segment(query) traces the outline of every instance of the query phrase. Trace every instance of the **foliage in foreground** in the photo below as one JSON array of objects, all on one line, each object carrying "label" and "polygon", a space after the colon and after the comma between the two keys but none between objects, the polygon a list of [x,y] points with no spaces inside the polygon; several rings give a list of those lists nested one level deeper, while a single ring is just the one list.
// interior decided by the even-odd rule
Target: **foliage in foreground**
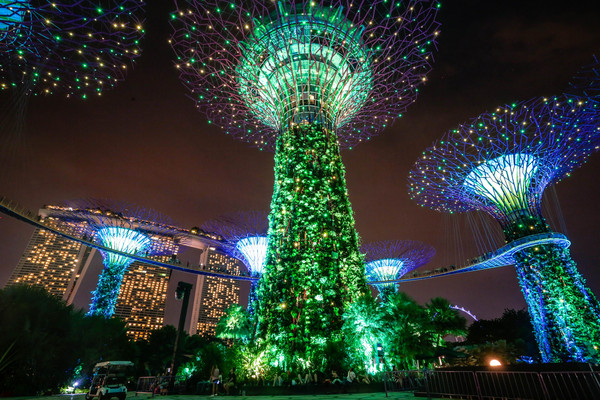
[{"label": "foliage in foreground", "polygon": [[131,349],[130,344],[125,334],[124,324],[117,320],[107,320],[97,317],[86,317],[81,311],[77,311],[43,289],[20,285],[16,285],[0,290],[0,353],[3,354],[0,363],[0,393],[15,395],[33,395],[48,392],[56,392],[60,388],[90,373],[97,360],[126,357]]}]

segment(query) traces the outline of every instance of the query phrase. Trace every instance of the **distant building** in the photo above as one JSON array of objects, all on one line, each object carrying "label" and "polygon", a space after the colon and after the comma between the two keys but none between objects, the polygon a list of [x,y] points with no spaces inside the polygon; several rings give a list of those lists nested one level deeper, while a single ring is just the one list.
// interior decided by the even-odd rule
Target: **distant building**
[{"label": "distant building", "polygon": [[[96,250],[66,239],[42,229],[36,229],[6,286],[22,283],[42,287],[52,294],[72,304],[87,274]],[[123,319],[126,324],[128,336],[136,340],[147,339],[152,331],[161,328],[165,323],[165,309],[167,302],[177,301],[167,296],[172,270],[135,261],[129,268],[124,276],[114,316]],[[239,284],[234,280],[197,275],[190,277],[194,285],[190,301],[191,315],[185,327],[188,334],[213,335],[217,322],[226,309],[233,303],[239,303]],[[217,251],[212,245],[216,237],[200,232],[189,233],[182,229],[188,236],[185,241],[185,246],[200,249],[200,259],[191,264],[199,263],[202,268],[218,272],[239,274],[239,263],[234,259]],[[53,210],[59,210],[64,213],[64,207],[48,206],[39,210],[40,220],[54,227],[78,229],[73,223],[67,224],[55,217]],[[174,254],[178,253],[181,246],[168,238],[161,238],[163,245]],[[168,261],[169,257],[163,256],[161,261]],[[193,265],[189,268],[199,268]]]},{"label": "distant building", "polygon": [[[197,334],[204,336],[214,336],[216,324],[229,306],[233,304],[239,304],[240,300],[240,289],[238,281],[232,279],[228,279],[205,276],[201,276],[202,284],[197,286],[197,292],[198,300],[200,304],[197,323]],[[214,247],[210,247],[206,255],[206,269],[217,272],[223,272],[231,274],[240,274],[239,262],[233,258],[217,251]]]},{"label": "distant building", "polygon": [[[83,246],[79,243],[68,240],[46,230],[36,229],[33,234],[26,249],[9,279],[6,286],[22,283],[45,288],[48,292],[66,301],[71,295],[74,287],[81,276],[82,269],[89,263],[95,250]],[[64,230],[65,225],[49,215],[46,209],[41,209],[39,213],[41,221],[55,228],[60,224]]]}]

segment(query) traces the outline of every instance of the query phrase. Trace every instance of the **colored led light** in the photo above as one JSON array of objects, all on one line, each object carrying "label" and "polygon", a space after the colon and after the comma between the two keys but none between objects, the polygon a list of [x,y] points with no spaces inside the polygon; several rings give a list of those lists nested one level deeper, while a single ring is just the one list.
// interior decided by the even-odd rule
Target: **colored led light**
[{"label": "colored led light", "polygon": [[266,256],[266,252],[268,243],[268,238],[263,236],[253,236],[240,239],[236,244],[236,248],[243,254],[247,261],[247,265],[252,274],[260,275],[264,272],[264,268]]}]

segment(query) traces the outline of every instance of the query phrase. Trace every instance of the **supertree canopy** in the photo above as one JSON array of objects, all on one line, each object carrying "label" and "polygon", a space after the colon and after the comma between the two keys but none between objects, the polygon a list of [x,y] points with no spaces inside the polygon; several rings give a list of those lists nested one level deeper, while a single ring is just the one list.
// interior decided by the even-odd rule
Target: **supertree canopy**
[{"label": "supertree canopy", "polygon": [[[264,271],[268,241],[267,230],[268,232],[268,216],[266,212],[252,211],[244,211],[230,214],[229,214],[203,224],[202,230],[213,232],[224,238],[224,250],[230,255],[242,261],[252,276],[259,278]],[[256,286],[257,280],[252,280],[248,307],[249,313],[253,312],[256,299]]]},{"label": "supertree canopy", "polygon": [[0,89],[18,87],[34,94],[61,92],[68,96],[75,95],[85,98],[91,94],[100,94],[124,78],[127,68],[133,59],[140,55],[140,41],[144,32],[142,26],[144,1],[140,0],[118,0],[57,2],[48,0],[5,0],[0,2]]},{"label": "supertree canopy", "polygon": [[436,252],[434,248],[427,244],[417,241],[403,240],[405,241],[383,241],[375,242],[363,245],[362,250],[365,254],[366,262],[366,279],[378,289],[381,298],[385,300],[389,294],[395,293],[397,286],[394,281],[411,271],[425,264],[431,260]]},{"label": "supertree canopy", "polygon": [[[525,242],[529,236],[552,232],[541,213],[542,196],[546,187],[557,182],[586,161],[590,154],[598,149],[599,122],[598,115],[590,112],[590,100],[571,96],[542,98],[500,107],[495,112],[483,114],[451,131],[423,153],[409,174],[410,196],[421,205],[442,211],[455,212],[483,210],[500,222],[507,242],[519,240]],[[546,362],[598,359],[597,349],[600,344],[600,310],[597,300],[587,287],[567,249],[549,241],[548,244],[527,248],[515,254],[515,264],[520,284],[529,308],[542,358]]]},{"label": "supertree canopy", "polygon": [[219,0],[199,1],[177,1],[178,11],[172,15],[175,32],[172,39],[181,79],[202,111],[208,113],[209,121],[233,136],[260,148],[275,150],[275,181],[269,221],[269,239],[264,272],[257,288],[258,335],[278,354],[278,366],[311,366],[324,369],[330,360],[325,350],[333,343],[341,343],[342,314],[348,303],[367,293],[364,269],[345,181],[345,174],[339,147],[351,147],[377,133],[398,118],[415,99],[419,85],[426,80],[438,26],[435,19],[439,3],[415,0],[405,2],[375,1],[259,1],[240,3]]},{"label": "supertree canopy", "polygon": [[[104,247],[126,253],[148,257],[163,255],[171,256],[175,254],[172,243],[179,244],[182,235],[177,228],[173,226],[169,219],[153,211],[134,206],[114,202],[96,201],[89,201],[84,204],[77,205],[63,209],[64,220],[75,222],[81,234],[85,235]],[[134,260],[121,254],[101,250],[104,266],[90,304],[89,315],[99,315],[109,318],[114,314],[116,304],[124,274]]]}]

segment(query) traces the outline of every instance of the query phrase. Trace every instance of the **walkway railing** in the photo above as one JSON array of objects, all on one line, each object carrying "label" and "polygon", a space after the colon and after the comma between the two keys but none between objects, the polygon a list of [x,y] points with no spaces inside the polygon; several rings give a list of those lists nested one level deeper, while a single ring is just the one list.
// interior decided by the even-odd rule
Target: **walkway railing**
[{"label": "walkway railing", "polygon": [[56,227],[50,226],[42,222],[36,215],[17,203],[4,197],[0,197],[0,212],[25,222],[38,228],[46,230],[69,240],[77,242],[89,247],[106,252],[117,254],[143,263],[171,269],[179,270],[195,274],[208,276],[241,280],[255,280],[258,278],[245,274],[236,275],[214,269],[211,266],[186,264],[185,266],[178,260],[163,261],[153,258],[144,257],[145,255],[129,253],[109,248],[92,241],[86,237],[78,236],[70,229],[62,230]]},{"label": "walkway railing", "polygon": [[433,370],[424,372],[412,371],[399,371],[388,374],[388,381],[394,381],[394,376],[405,375],[422,376],[417,387],[405,384],[387,384],[387,391],[402,390],[415,390],[417,395],[430,397],[448,397],[475,400],[491,400],[495,399],[510,400],[600,400],[600,372],[592,371],[533,372],[497,371],[455,371]]},{"label": "walkway railing", "polygon": [[[386,281],[368,282],[370,284],[405,282],[431,278],[511,265],[514,263],[513,255],[517,252],[530,247],[552,243],[565,247],[570,247],[570,242],[563,234],[551,232],[523,237],[496,250],[474,259],[469,264],[459,267],[454,266],[439,268],[432,271],[415,272],[395,280]],[[197,274],[242,280],[254,280],[258,278],[247,275],[234,275],[217,271],[206,270],[204,266],[182,266],[177,261],[169,262],[164,262],[134,254],[125,253],[108,248],[74,235],[70,232],[65,232],[48,226],[40,221],[36,214],[19,205],[18,203],[4,197],[0,197],[0,212],[40,228],[50,231],[63,237],[103,251],[119,254],[145,263]]]}]

